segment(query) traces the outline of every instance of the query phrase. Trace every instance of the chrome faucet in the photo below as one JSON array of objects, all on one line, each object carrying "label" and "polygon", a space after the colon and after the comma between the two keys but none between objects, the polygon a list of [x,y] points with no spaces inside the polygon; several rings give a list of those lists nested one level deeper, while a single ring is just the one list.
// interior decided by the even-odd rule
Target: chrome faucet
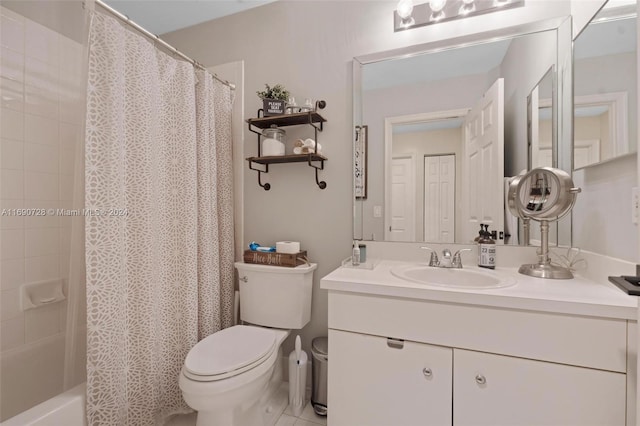
[{"label": "chrome faucet", "polygon": [[435,250],[431,249],[430,247],[422,246],[421,249],[431,251],[430,257],[429,266],[434,267],[438,267],[439,265],[439,260]]},{"label": "chrome faucet", "polygon": [[452,267],[462,269],[463,267],[462,262],[461,253],[465,251],[471,251],[471,249],[467,248],[463,249],[461,249],[456,252],[453,257],[452,263]]},{"label": "chrome faucet", "polygon": [[429,263],[428,265],[432,267],[453,268],[459,269],[463,268],[462,262],[461,253],[465,251],[472,251],[468,248],[457,250],[453,256],[449,249],[444,249],[442,255],[442,259],[439,259],[435,251],[429,247],[424,246],[420,248],[431,251]]},{"label": "chrome faucet", "polygon": [[448,249],[444,249],[443,252],[442,258],[440,262],[439,266],[445,268],[451,268],[452,266],[452,255],[450,250]]}]

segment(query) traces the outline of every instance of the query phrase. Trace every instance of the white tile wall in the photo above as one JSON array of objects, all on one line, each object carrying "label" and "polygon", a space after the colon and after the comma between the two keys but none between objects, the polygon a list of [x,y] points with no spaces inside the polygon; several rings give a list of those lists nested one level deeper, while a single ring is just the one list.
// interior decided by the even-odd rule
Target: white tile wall
[{"label": "white tile wall", "polygon": [[24,117],[22,112],[7,108],[2,108],[1,116],[2,115],[0,135],[3,139],[10,139],[18,141],[22,141],[24,138]]},{"label": "white tile wall", "polygon": [[15,259],[13,260],[6,260],[2,262],[2,267],[0,271],[0,276],[1,290],[8,290],[16,288],[24,282],[24,259]]},{"label": "white tile wall", "polygon": [[24,81],[24,55],[20,52],[9,49],[8,47],[2,46],[0,49],[0,75],[3,77],[22,82]]},{"label": "white tile wall", "polygon": [[3,351],[13,349],[25,343],[24,328],[24,317],[20,316],[10,320],[0,322],[0,344]]},{"label": "white tile wall", "polygon": [[0,197],[3,199],[22,199],[24,195],[24,179],[23,172],[19,170],[2,169],[0,174],[1,180]]},{"label": "white tile wall", "polygon": [[33,58],[40,60],[56,68],[59,63],[59,34],[46,27],[27,19],[24,26],[25,30],[24,42],[25,44],[25,53]]},{"label": "white tile wall", "polygon": [[7,290],[2,290],[0,300],[0,320],[4,321],[18,317],[22,314],[20,307],[20,289],[18,288]]},{"label": "white tile wall", "polygon": [[24,111],[24,88],[22,82],[5,78],[0,78],[0,91],[2,92],[1,101],[1,107],[11,109],[18,111]]},{"label": "white tile wall", "polygon": [[[64,203],[70,209],[72,197],[75,149],[81,133],[82,107],[78,90],[81,78],[82,46],[49,29],[0,6],[0,97],[1,101],[0,162],[0,209],[57,209]],[[68,273],[70,234],[71,230],[67,221],[54,215],[38,216],[18,216],[3,214],[0,218],[0,336],[0,350],[4,352],[64,331],[66,307],[61,303],[21,312],[19,301],[21,284],[65,277]]]},{"label": "white tile wall", "polygon": [[[2,216],[0,222],[0,229],[24,229],[24,218],[21,216]],[[23,200],[19,199],[2,199],[0,202],[0,209],[20,209],[24,207]]]},{"label": "white tile wall", "polygon": [[23,142],[9,139],[1,139],[1,158],[2,156],[1,167],[4,169],[19,170],[23,170],[23,163],[24,157],[23,146]]},{"label": "white tile wall", "polygon": [[56,91],[48,89],[43,89],[38,87],[26,85],[25,87],[24,100],[24,111],[27,113],[54,119],[54,120],[58,118],[58,94]]},{"label": "white tile wall", "polygon": [[25,322],[24,326],[25,332],[25,343],[30,343],[43,338],[56,334],[60,332],[59,315],[59,304],[48,305],[34,309],[25,312]]},{"label": "white tile wall", "polygon": [[0,23],[0,42],[2,46],[5,46],[18,52],[22,52],[24,48],[24,18],[17,14],[7,11],[8,12],[3,11]]},{"label": "white tile wall", "polygon": [[24,143],[24,170],[45,173],[50,173],[57,174],[59,171],[58,150],[59,152],[58,146],[54,145],[48,145],[29,143]]},{"label": "white tile wall", "polygon": [[59,255],[48,255],[44,256],[25,258],[25,276],[24,278],[27,283],[47,280],[58,277],[60,273],[59,262]]},{"label": "white tile wall", "polygon": [[58,174],[31,172],[25,171],[24,176],[24,190],[25,198],[35,200],[40,200],[51,201],[58,200],[59,196],[59,189]]},{"label": "white tile wall", "polygon": [[58,120],[41,116],[30,114],[25,114],[24,121],[24,141],[30,143],[45,144],[57,146],[59,142],[58,126],[59,124]]},{"label": "white tile wall", "polygon": [[1,260],[10,260],[24,258],[24,229],[4,229],[0,231],[0,256]]}]

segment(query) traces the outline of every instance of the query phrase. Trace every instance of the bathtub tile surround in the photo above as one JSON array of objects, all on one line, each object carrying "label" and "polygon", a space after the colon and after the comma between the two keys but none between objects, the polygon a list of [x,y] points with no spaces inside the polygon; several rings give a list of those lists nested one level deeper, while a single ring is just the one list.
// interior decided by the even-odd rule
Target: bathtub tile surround
[{"label": "bathtub tile surround", "polygon": [[[70,204],[73,184],[73,155],[80,132],[79,114],[68,116],[63,111],[71,110],[78,111],[80,80],[62,80],[72,70],[80,69],[81,51],[79,44],[33,21],[3,7],[0,7],[2,63],[0,70],[0,89],[2,96],[1,163],[2,192],[0,196],[0,209],[40,208],[57,209],[62,203]],[[62,364],[66,318],[65,302],[23,312],[19,308],[19,286],[24,283],[68,277],[70,226],[55,216],[2,216],[0,238],[2,315],[0,319],[1,339],[0,420],[10,417],[62,391]],[[25,376],[15,372],[31,372]]]}]

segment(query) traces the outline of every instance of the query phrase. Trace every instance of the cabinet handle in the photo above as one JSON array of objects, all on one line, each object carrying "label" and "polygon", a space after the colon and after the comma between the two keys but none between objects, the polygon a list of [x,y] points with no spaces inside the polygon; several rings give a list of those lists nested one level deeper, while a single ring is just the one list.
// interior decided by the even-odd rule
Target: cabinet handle
[{"label": "cabinet handle", "polygon": [[424,367],[422,371],[424,376],[427,377],[431,377],[432,375],[432,370],[430,368]]},{"label": "cabinet handle", "polygon": [[245,276],[241,277],[240,276],[239,281],[241,281],[246,283],[248,282],[248,278]]},{"label": "cabinet handle", "polygon": [[485,376],[479,374],[475,376],[475,380],[479,385],[483,385],[486,384],[486,380]]},{"label": "cabinet handle", "polygon": [[404,345],[404,340],[401,339],[387,338],[387,345],[392,348],[397,349],[403,349]]}]

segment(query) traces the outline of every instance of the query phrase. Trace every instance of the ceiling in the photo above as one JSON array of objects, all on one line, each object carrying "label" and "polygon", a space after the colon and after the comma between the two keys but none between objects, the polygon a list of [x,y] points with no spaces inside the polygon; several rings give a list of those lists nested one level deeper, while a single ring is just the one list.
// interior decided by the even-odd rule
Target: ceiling
[{"label": "ceiling", "polygon": [[276,0],[104,0],[107,4],[127,16],[132,20],[154,34],[159,35],[239,12],[275,1]]}]

